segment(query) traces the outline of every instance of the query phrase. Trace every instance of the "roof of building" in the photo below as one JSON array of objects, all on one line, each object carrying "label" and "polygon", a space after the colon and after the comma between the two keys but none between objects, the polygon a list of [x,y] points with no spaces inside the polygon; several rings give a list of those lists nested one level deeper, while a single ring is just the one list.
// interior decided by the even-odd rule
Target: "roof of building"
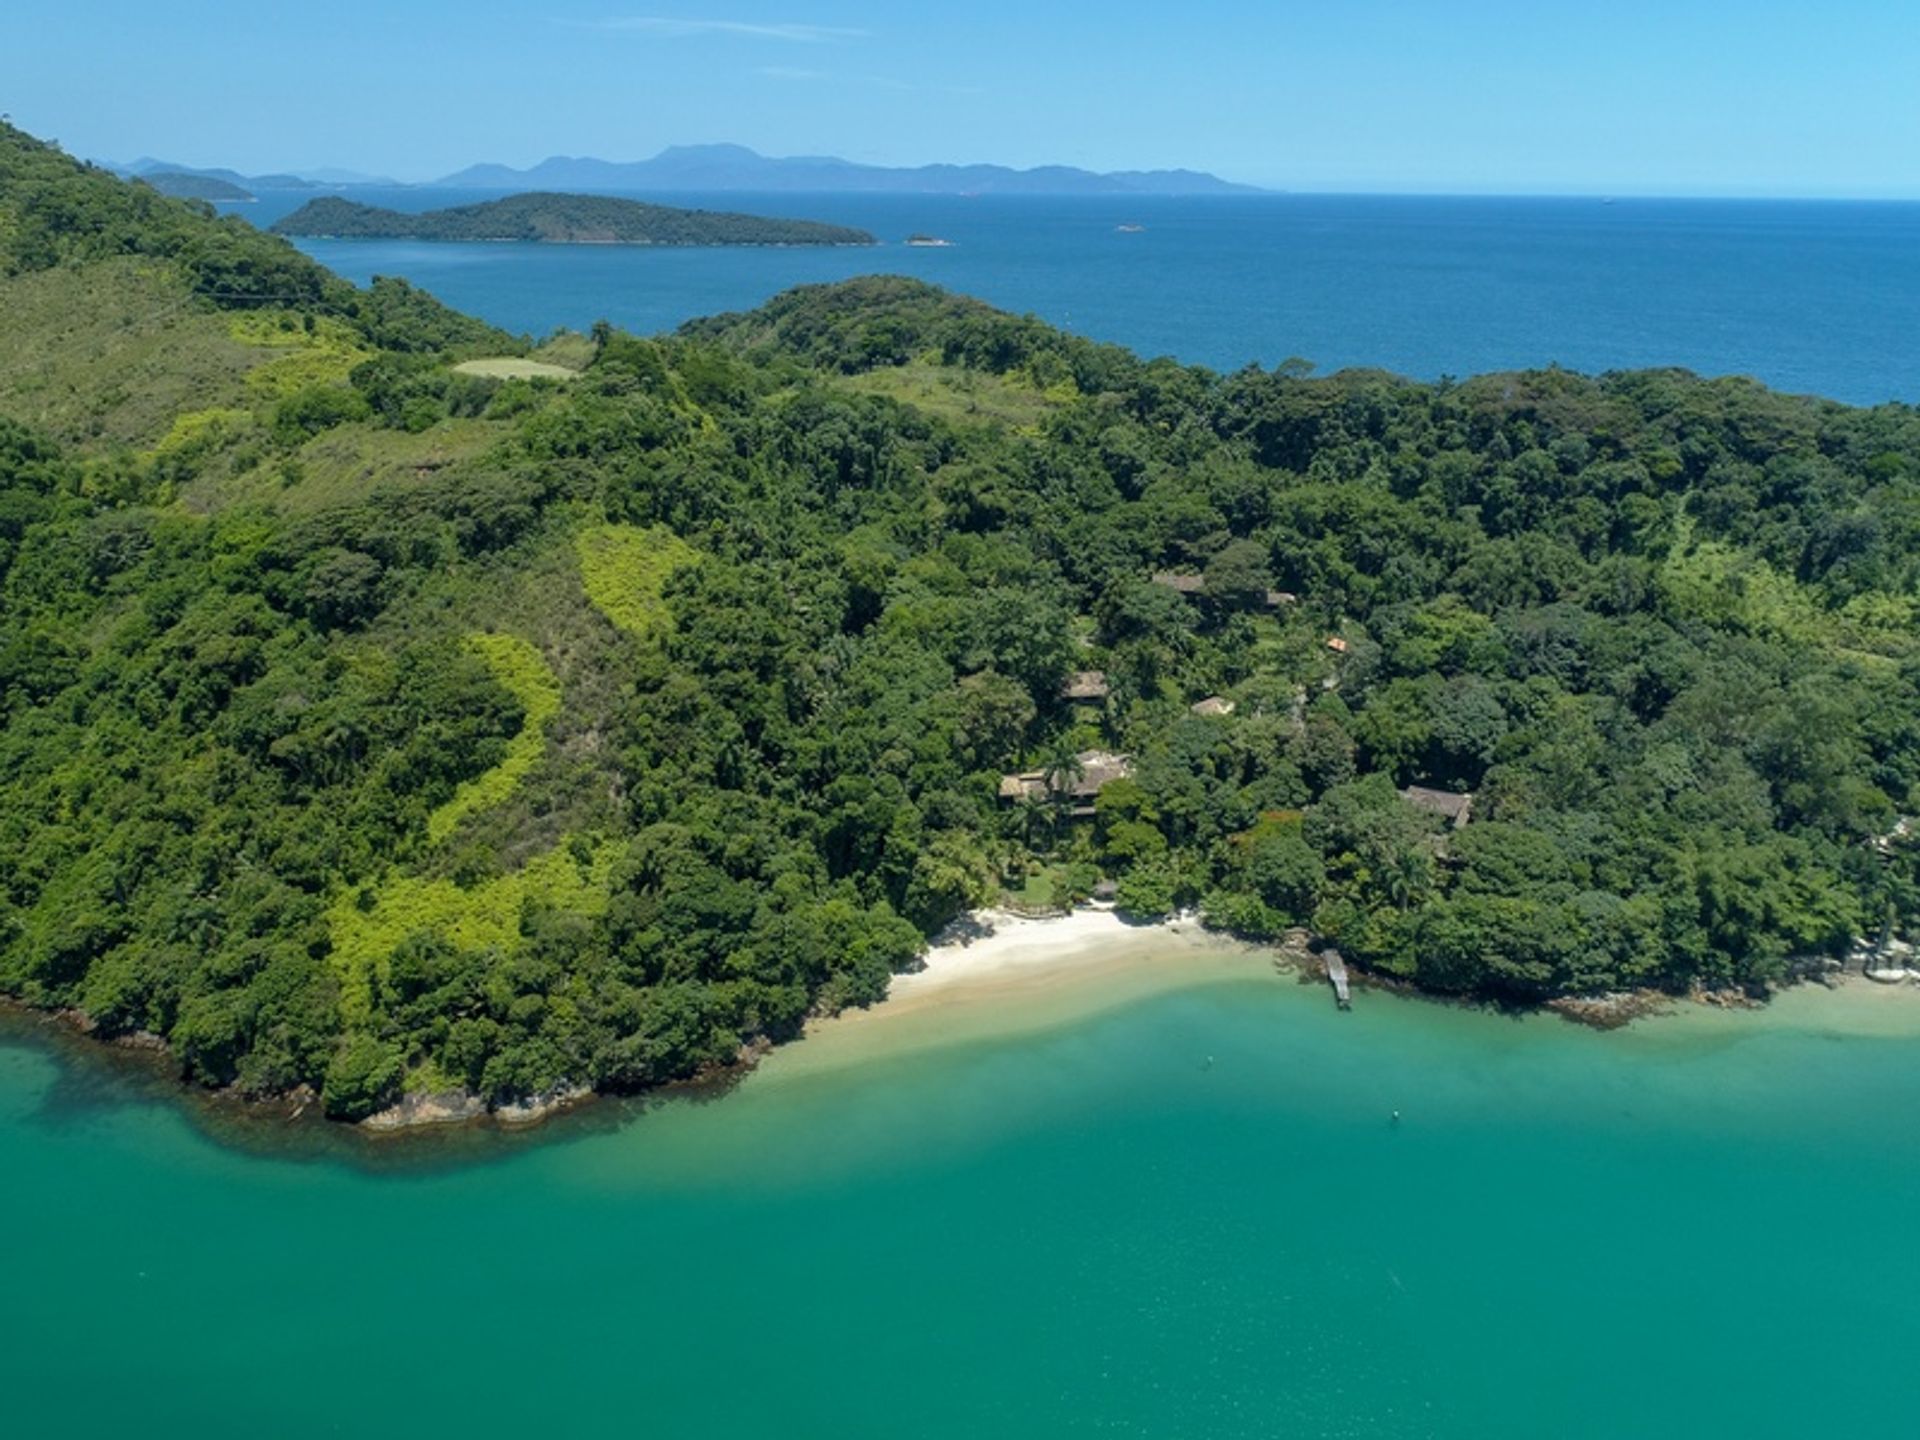
[{"label": "roof of building", "polygon": [[1003,799],[1043,798],[1050,790],[1088,801],[1108,784],[1132,775],[1131,756],[1101,751],[1085,751],[1075,756],[1079,772],[1067,783],[1060,783],[1069,777],[1053,776],[1048,770],[1032,770],[1003,776],[999,786],[999,796]]},{"label": "roof of building", "polygon": [[1326,648],[1337,653],[1347,653],[1350,647],[1348,641],[1338,636],[1329,636],[1325,641]]},{"label": "roof of building", "polygon": [[1400,791],[1401,797],[1415,807],[1445,818],[1455,829],[1469,822],[1474,796],[1418,786],[1408,786]]},{"label": "roof of building", "polygon": [[1213,717],[1231,715],[1236,707],[1232,700],[1219,696],[1211,696],[1189,706],[1191,712],[1196,715]]},{"label": "roof of building", "polygon": [[1265,605],[1275,608],[1286,605],[1297,603],[1298,597],[1295,593],[1274,589],[1270,589],[1265,592]]},{"label": "roof of building", "polygon": [[1063,697],[1072,700],[1089,700],[1106,698],[1110,692],[1109,682],[1104,672],[1096,670],[1072,672],[1063,684],[1061,692]]}]

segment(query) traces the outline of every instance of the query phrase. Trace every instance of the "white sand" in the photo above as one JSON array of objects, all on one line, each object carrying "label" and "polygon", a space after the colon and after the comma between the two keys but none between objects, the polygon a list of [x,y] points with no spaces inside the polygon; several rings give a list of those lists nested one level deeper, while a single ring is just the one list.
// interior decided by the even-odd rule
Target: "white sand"
[{"label": "white sand", "polygon": [[1118,952],[1149,944],[1164,951],[1170,937],[1200,930],[1190,918],[1146,925],[1129,923],[1108,907],[1083,907],[1063,916],[1033,919],[998,910],[976,912],[950,927],[927,952],[924,970],[894,977],[888,998],[903,999],[974,982],[1014,980],[1036,971],[1085,966],[1114,958]]},{"label": "white sand", "polygon": [[884,1002],[810,1022],[803,1043],[779,1047],[762,1066],[755,1083],[766,1083],[943,1045],[1048,1028],[1167,991],[1227,981],[1274,977],[1273,952],[1208,933],[1191,916],[1151,925],[1131,924],[1106,908],[1084,907],[1066,916],[1035,920],[1000,911],[977,912],[949,929],[928,952],[924,970],[895,976]]}]

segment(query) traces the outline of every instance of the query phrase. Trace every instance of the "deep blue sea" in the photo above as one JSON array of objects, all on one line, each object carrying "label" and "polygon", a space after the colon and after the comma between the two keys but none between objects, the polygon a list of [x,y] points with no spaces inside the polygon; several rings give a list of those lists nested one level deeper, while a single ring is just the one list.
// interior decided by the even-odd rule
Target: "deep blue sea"
[{"label": "deep blue sea", "polygon": [[[361,241],[307,241],[302,248],[352,279],[397,273],[504,327],[537,335],[602,319],[648,334],[700,315],[752,307],[789,286],[878,272],[912,274],[1102,340],[1223,370],[1304,357],[1322,370],[1371,365],[1420,378],[1557,364],[1584,371],[1676,364],[1707,374],[1750,374],[1778,388],[1862,403],[1920,399],[1920,203],[1286,195],[1195,199],[647,194],[652,201],[820,219],[865,227],[886,242],[874,249],[667,249]],[[356,190],[349,197],[416,211],[489,198],[475,191]],[[235,209],[263,226],[300,204],[302,196],[277,194]],[[917,231],[951,240],[951,249],[910,248],[900,242]]]}]

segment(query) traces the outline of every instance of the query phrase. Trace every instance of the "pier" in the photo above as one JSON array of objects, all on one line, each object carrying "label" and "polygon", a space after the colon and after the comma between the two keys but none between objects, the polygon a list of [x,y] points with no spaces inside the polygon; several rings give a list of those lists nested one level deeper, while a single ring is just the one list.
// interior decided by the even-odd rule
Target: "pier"
[{"label": "pier", "polygon": [[1350,993],[1348,973],[1339,950],[1330,948],[1323,952],[1323,959],[1327,976],[1334,992],[1338,1008],[1342,1010],[1350,1010]]}]

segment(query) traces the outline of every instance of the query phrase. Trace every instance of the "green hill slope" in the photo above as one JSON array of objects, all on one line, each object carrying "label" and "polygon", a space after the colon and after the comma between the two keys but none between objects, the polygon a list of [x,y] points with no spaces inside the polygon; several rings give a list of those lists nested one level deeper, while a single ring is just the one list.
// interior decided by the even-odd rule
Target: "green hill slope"
[{"label": "green hill slope", "polygon": [[[604,329],[548,347],[580,373],[566,381],[461,374],[461,361],[527,348],[392,281],[356,290],[273,238],[0,134],[0,991],[116,1034],[158,1034],[192,1080],[254,1097],[317,1091],[330,1115],[359,1119],[411,1092],[464,1090],[497,1104],[676,1080],[796,1034],[808,1013],[876,1000],[933,929],[1001,892],[1072,898],[1109,876],[1135,915],[1197,904],[1209,922],[1258,938],[1306,924],[1360,965],[1431,990],[1521,1003],[1642,986],[1765,986],[1817,958],[1920,928],[1920,863],[1897,821],[1920,810],[1920,413],[1903,405],[1861,410],[1668,371],[1584,378],[1556,371],[1426,386],[1371,372],[1314,380],[1149,363],[903,279],[811,288],[650,341]],[[1401,788],[1473,794],[1472,822],[1452,832]],[[1129,757],[1089,808],[1069,793],[1093,750]],[[1002,801],[1005,773],[1043,777]]]},{"label": "green hill slope", "polygon": [[870,245],[876,242],[870,232],[817,222],[675,208],[603,196],[530,193],[487,202],[415,214],[382,209],[330,196],[311,201],[272,226],[274,233],[296,237],[416,239],[443,241],[516,241],[575,244],[618,244],[688,246],[725,245]]}]

